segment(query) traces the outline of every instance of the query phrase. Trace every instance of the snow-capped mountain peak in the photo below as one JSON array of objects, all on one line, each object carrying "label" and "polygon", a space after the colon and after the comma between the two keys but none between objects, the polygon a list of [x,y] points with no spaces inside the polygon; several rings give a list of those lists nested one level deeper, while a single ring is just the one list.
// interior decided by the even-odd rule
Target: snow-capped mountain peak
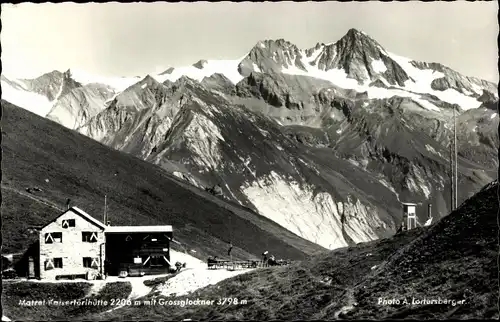
[{"label": "snow-capped mountain peak", "polygon": [[[326,81],[338,87],[366,94],[368,99],[387,98],[394,96],[408,97],[420,102],[420,105],[429,110],[438,111],[443,107],[431,97],[450,104],[458,104],[464,110],[479,107],[487,97],[498,98],[496,85],[476,78],[464,76],[441,64],[419,62],[391,53],[365,32],[350,28],[345,35],[337,41],[329,44],[319,43],[309,49],[301,49],[291,42],[284,39],[258,41],[249,52],[239,59],[231,60],[200,60],[192,65],[181,67],[172,67],[159,74],[150,75],[159,83],[174,82],[184,76],[199,82],[216,74],[222,75],[235,85],[252,73],[260,73],[272,75],[280,74],[310,77]],[[53,71],[32,80],[9,80],[2,78],[4,88],[4,97],[21,106],[37,105],[38,113],[45,115],[51,108],[52,102],[60,93],[64,73]],[[140,77],[106,77],[90,74],[78,69],[71,69],[68,73],[71,79],[83,86],[91,84],[99,84],[111,87],[114,96],[142,80]],[[219,80],[228,91],[230,86],[223,80]]]},{"label": "snow-capped mountain peak", "polygon": [[259,41],[250,51],[238,66],[239,73],[246,77],[252,72],[271,73],[280,73],[283,68],[298,68],[304,71],[306,71],[302,61],[303,52],[298,47],[290,42],[283,39],[279,39],[277,40],[269,40]]},{"label": "snow-capped mountain peak", "polygon": [[123,91],[128,87],[139,81],[142,78],[138,76],[132,77],[113,77],[103,76],[92,74],[82,70],[73,68],[69,71],[71,71],[72,78],[84,85],[97,83],[107,85],[111,87],[117,92]]},{"label": "snow-capped mountain peak", "polygon": [[198,63],[193,64],[193,66],[201,70],[206,67],[208,63],[207,60],[201,60],[197,62]]},{"label": "snow-capped mountain peak", "polygon": [[153,76],[157,80],[162,83],[167,80],[171,81],[175,81],[181,77],[186,76],[200,82],[203,78],[208,77],[216,73],[220,73],[229,79],[234,84],[238,83],[243,77],[238,71],[238,66],[243,58],[232,60],[201,60],[190,66],[178,67],[172,67],[161,73]]}]

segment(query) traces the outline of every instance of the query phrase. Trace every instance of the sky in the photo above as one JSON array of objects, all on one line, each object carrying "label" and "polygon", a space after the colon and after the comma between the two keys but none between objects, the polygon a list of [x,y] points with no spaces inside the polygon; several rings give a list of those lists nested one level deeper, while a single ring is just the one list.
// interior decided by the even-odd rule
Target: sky
[{"label": "sky", "polygon": [[2,49],[2,73],[10,77],[23,78],[35,77],[53,70],[63,71],[72,68],[103,76],[142,76],[163,71],[170,67],[190,65],[202,59],[236,59],[245,55],[259,40],[283,38],[304,49],[319,43],[329,43],[337,41],[351,28],[362,30],[376,40],[388,51],[417,60],[441,63],[465,75],[498,82],[498,58],[497,39],[499,31],[497,19],[498,1],[467,2],[463,1],[445,2],[336,2],[327,2],[280,2],[242,3],[220,2],[169,3],[165,2],[143,3],[58,3],[2,5],[2,27],[0,38]]}]

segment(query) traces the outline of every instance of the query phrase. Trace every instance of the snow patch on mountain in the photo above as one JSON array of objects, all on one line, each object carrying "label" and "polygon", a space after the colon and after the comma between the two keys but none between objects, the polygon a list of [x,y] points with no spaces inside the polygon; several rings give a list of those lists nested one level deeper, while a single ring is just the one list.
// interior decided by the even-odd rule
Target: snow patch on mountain
[{"label": "snow patch on mountain", "polygon": [[428,69],[421,69],[414,67],[411,63],[411,59],[391,53],[389,53],[390,58],[397,62],[405,71],[415,82],[408,80],[408,87],[413,87],[417,92],[421,92],[430,89],[430,83],[437,78],[441,78],[445,76],[443,73]]},{"label": "snow patch on mountain", "polygon": [[217,73],[224,75],[227,78],[235,84],[244,78],[238,71],[238,65],[244,57],[240,59],[234,60],[207,60],[201,69],[194,66],[194,65],[175,68],[173,70],[170,74],[158,75],[152,75],[156,80],[162,83],[167,80],[175,81],[181,77],[186,76],[197,81],[202,81],[204,77],[209,77]]},{"label": "snow patch on mountain", "polygon": [[259,67],[254,63],[252,63],[253,69],[256,73],[257,72],[261,73],[261,71]]},{"label": "snow patch on mountain", "polygon": [[47,115],[47,118],[51,119],[64,126],[68,128],[74,129],[76,128],[78,124],[76,120],[77,116],[80,111],[68,108],[61,108],[57,110],[57,114],[55,115],[51,115],[55,112],[52,108]]},{"label": "snow patch on mountain", "polygon": [[[396,96],[409,97],[417,101],[423,108],[434,111],[440,111],[440,109],[433,104],[421,98],[421,94],[433,94],[441,100],[453,104],[458,104],[465,110],[478,107],[482,104],[476,98],[467,96],[453,89],[448,89],[444,91],[438,91],[431,88],[432,81],[445,76],[443,73],[428,69],[420,69],[413,66],[410,59],[383,51],[385,53],[402,67],[413,80],[407,80],[404,87],[397,86],[393,86],[389,89],[369,86],[370,78],[368,74],[363,77],[367,80],[362,84],[359,84],[357,80],[348,77],[347,73],[342,69],[332,69],[325,71],[318,68],[314,62],[322,51],[321,47],[307,56],[304,51],[300,51],[299,58],[306,70],[299,68],[294,64],[289,65],[281,69],[281,73],[292,75],[306,76],[326,80],[337,86],[347,89],[352,89],[358,92],[366,92],[370,100],[377,98],[381,99]],[[382,60],[375,60],[370,63],[375,72],[385,72],[387,68]],[[291,61],[295,61],[296,57],[294,56]],[[387,85],[383,78],[380,79]]]},{"label": "snow patch on mountain", "polygon": [[[410,98],[417,103],[423,108],[432,111],[440,112],[440,108],[429,101],[420,97],[420,95],[408,92],[401,89],[387,89],[376,87],[370,87],[367,92],[369,99],[379,99],[390,98],[394,96],[406,97]],[[362,89],[357,89],[360,90]]]},{"label": "snow patch on mountain", "polygon": [[119,92],[123,91],[141,80],[141,77],[108,77],[96,75],[91,74],[84,71],[71,69],[71,77],[76,81],[84,85],[95,83],[104,84],[108,85],[114,89]]},{"label": "snow patch on mountain", "polygon": [[2,80],[1,82],[2,98],[11,103],[18,106],[23,108],[31,112],[41,116],[45,116],[49,113],[52,108],[53,104],[46,96],[42,95],[26,90],[26,86],[19,82],[15,82],[12,84],[7,83],[6,81]]},{"label": "snow patch on mountain", "polygon": [[426,143],[425,147],[427,150],[428,151],[436,155],[438,155],[442,157],[441,153],[435,150],[431,145],[427,144]]},{"label": "snow patch on mountain", "polygon": [[362,205],[359,201],[353,202],[349,200],[339,205],[335,202],[330,194],[325,192],[314,194],[313,187],[306,184],[300,184],[294,181],[289,181],[273,171],[268,176],[262,177],[258,180],[242,186],[241,190],[258,210],[263,215],[300,236],[327,248],[331,249],[348,246],[343,236],[341,218],[342,214],[348,218],[349,222],[345,224],[351,238],[357,242],[372,240],[377,237],[370,227],[375,227],[380,224],[379,219],[371,215],[369,207]]},{"label": "snow patch on mountain", "polygon": [[428,101],[424,99],[422,99],[416,95],[412,95],[408,97],[410,97],[419,104],[419,105],[428,110],[433,111],[439,112],[440,110],[440,108]]},{"label": "snow patch on mountain", "polygon": [[348,78],[346,72],[342,69],[333,69],[326,71],[320,70],[315,67],[305,64],[308,71],[304,71],[294,66],[290,66],[281,70],[286,74],[306,76],[323,79],[329,81],[333,84],[346,89],[353,89],[359,92],[366,92],[369,99],[379,99],[390,98],[394,96],[409,97],[416,101],[423,108],[433,111],[441,111],[438,107],[428,101],[421,99],[421,96],[413,93],[408,92],[403,89],[388,89],[368,86],[368,82],[362,85],[358,84],[357,80],[350,78]]},{"label": "snow patch on mountain", "polygon": [[255,178],[256,178],[256,170],[252,170],[249,166],[251,162],[251,158],[249,157],[245,160],[244,158],[237,154],[238,159],[241,161],[245,169],[247,169],[250,174]]},{"label": "snow patch on mountain", "polygon": [[383,61],[381,60],[373,60],[371,63],[371,65],[373,69],[376,73],[384,73],[387,69]]},{"label": "snow patch on mountain", "polygon": [[297,68],[294,64],[282,69],[281,72],[285,74],[307,76],[327,80],[334,84],[343,88],[350,89],[356,89],[360,88],[357,81],[354,79],[348,78],[346,72],[342,69],[333,69],[326,71],[321,70],[315,67],[308,64],[307,61],[303,61],[303,62],[307,69],[307,71]]},{"label": "snow patch on mountain", "polygon": [[269,137],[270,135],[269,131],[263,129],[259,127],[257,127],[257,128],[261,134],[265,137]]},{"label": "snow patch on mountain", "polygon": [[[414,92],[421,93],[433,94],[441,100],[453,104],[458,104],[465,110],[479,107],[482,103],[475,98],[467,96],[453,89],[448,89],[444,91],[438,91],[431,88],[431,84],[433,80],[444,77],[443,73],[429,69],[419,69],[411,64],[411,59],[391,53],[389,53],[389,56],[400,65],[413,80],[406,80],[404,88]],[[476,89],[481,93],[483,92],[476,84]]]}]

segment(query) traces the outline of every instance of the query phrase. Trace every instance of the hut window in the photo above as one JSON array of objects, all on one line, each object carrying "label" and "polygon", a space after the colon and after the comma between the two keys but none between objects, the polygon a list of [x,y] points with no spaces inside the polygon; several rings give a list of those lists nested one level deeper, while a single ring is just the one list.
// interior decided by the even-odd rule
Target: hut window
[{"label": "hut window", "polygon": [[92,259],[91,257],[83,257],[83,265],[84,267],[89,268],[91,267]]},{"label": "hut window", "polygon": [[63,265],[62,258],[54,258],[54,267],[57,268],[63,268]]},{"label": "hut window", "polygon": [[65,228],[71,227],[75,227],[75,219],[67,219],[62,221],[62,227]]},{"label": "hut window", "polygon": [[88,242],[92,243],[97,242],[97,232],[82,232],[82,242]]},{"label": "hut window", "polygon": [[54,268],[54,264],[52,259],[47,259],[45,262],[45,270],[49,270]]},{"label": "hut window", "polygon": [[46,233],[45,236],[45,243],[47,244],[58,243],[62,243],[62,233],[60,232],[53,232],[51,233]]},{"label": "hut window", "polygon": [[97,268],[99,265],[99,259],[97,258],[87,257],[83,257],[83,266],[87,268]]},{"label": "hut window", "polygon": [[98,264],[99,262],[99,258],[95,257],[97,258],[92,258],[91,266],[92,268],[96,268],[100,265]]}]

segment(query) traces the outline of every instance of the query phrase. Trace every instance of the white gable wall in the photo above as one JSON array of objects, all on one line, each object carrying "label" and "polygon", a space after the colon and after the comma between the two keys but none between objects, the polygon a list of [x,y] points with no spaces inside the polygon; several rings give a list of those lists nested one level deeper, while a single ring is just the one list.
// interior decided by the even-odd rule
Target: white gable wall
[{"label": "white gable wall", "polygon": [[[40,240],[40,279],[55,279],[57,275],[84,274],[89,272],[97,273],[104,269],[105,247],[105,238],[104,229],[95,225],[75,212],[71,209],[64,213],[54,221],[42,229],[39,236]],[[62,232],[62,243],[57,243],[47,244],[45,241],[45,233]],[[45,266],[46,260],[55,258],[62,258],[63,268],[52,268],[46,271]],[[82,231],[97,232],[97,242],[82,242]],[[83,257],[98,258],[98,268],[88,268],[83,266]],[[65,219],[75,219],[75,227],[63,228],[62,224]]]}]

